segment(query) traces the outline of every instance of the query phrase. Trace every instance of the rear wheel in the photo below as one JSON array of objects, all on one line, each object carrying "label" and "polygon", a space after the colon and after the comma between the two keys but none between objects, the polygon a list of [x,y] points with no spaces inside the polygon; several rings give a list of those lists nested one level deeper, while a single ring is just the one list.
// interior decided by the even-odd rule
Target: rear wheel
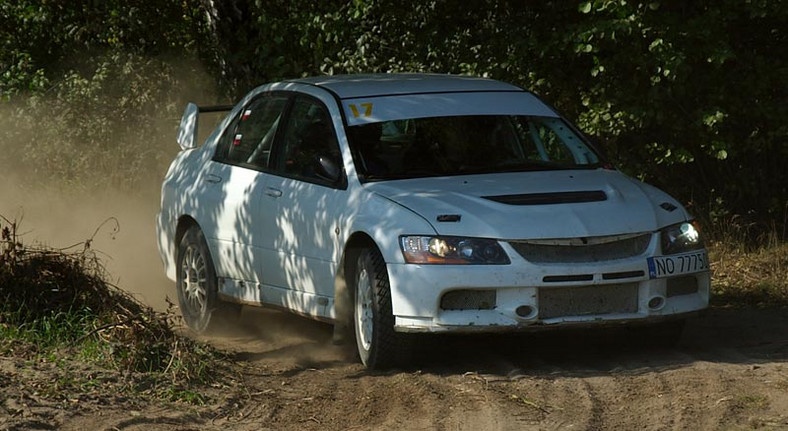
[{"label": "rear wheel", "polygon": [[406,334],[394,332],[394,318],[392,313],[391,294],[385,261],[376,249],[365,249],[357,259],[354,283],[354,322],[357,348],[362,363],[370,369],[388,368],[401,363],[409,358],[411,349],[411,341]]},{"label": "rear wheel", "polygon": [[177,263],[176,287],[179,304],[184,321],[190,329],[198,333],[204,333],[214,331],[220,326],[237,319],[240,313],[240,305],[222,302],[218,297],[218,283],[212,259],[205,239],[200,229],[196,226],[191,226],[183,237],[179,245]]}]

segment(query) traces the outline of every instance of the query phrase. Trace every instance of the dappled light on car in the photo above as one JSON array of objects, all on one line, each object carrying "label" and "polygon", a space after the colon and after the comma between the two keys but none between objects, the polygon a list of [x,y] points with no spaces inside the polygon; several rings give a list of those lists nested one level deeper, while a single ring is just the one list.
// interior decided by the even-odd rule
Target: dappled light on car
[{"label": "dappled light on car", "polygon": [[[708,305],[709,265],[701,234],[682,205],[665,193],[610,169],[578,129],[531,93],[513,85],[486,79],[433,75],[405,74],[305,78],[257,87],[240,102],[201,147],[184,149],[174,160],[162,187],[162,207],[158,220],[159,247],[168,276],[176,280],[182,310],[193,330],[207,333],[233,314],[229,303],[275,306],[334,324],[334,342],[355,342],[361,360],[368,368],[386,368],[410,362],[417,351],[413,333],[529,331],[535,328],[574,325],[643,324],[643,336],[666,344],[678,340],[685,318]],[[184,114],[185,129],[197,127],[191,105]]]}]

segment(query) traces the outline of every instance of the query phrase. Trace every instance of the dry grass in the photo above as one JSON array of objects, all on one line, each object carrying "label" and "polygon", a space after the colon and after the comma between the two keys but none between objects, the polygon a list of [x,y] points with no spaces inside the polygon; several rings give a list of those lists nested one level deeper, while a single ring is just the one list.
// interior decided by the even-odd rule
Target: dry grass
[{"label": "dry grass", "polygon": [[754,235],[754,229],[750,226],[740,224],[735,217],[720,224],[712,229],[712,240],[708,243],[712,273],[712,300],[714,304],[725,305],[788,306],[788,242],[784,241],[785,233],[774,229]]},{"label": "dry grass", "polygon": [[[91,239],[66,249],[23,245],[16,233],[17,225],[0,215],[0,354],[31,360],[68,363],[75,358],[105,369],[129,375],[141,375],[143,381],[154,381],[152,391],[166,397],[191,397],[190,384],[209,383],[222,368],[221,354],[210,347],[180,334],[174,329],[176,316],[172,313],[158,313],[107,281],[107,275],[95,252],[91,248]],[[76,386],[85,383],[77,377]]]}]

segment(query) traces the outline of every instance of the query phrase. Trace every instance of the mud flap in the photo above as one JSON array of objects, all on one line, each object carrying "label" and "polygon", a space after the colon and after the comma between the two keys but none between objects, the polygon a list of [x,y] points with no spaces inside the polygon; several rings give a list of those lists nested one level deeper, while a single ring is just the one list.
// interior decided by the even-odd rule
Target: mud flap
[{"label": "mud flap", "polygon": [[353,340],[355,336],[352,322],[353,308],[353,302],[347,285],[344,261],[344,255],[338,267],[338,272],[335,278],[335,296],[334,300],[335,314],[334,328],[332,340],[332,344],[339,345],[346,344],[349,340]]}]

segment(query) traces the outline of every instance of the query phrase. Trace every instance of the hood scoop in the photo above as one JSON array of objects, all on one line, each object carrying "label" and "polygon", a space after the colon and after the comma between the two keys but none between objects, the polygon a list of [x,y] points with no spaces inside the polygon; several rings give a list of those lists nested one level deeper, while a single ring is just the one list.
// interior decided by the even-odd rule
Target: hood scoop
[{"label": "hood scoop", "polygon": [[608,200],[605,192],[600,190],[594,191],[582,191],[560,192],[522,194],[488,196],[484,196],[483,198],[497,202],[510,205],[545,205],[575,203],[595,202]]}]

